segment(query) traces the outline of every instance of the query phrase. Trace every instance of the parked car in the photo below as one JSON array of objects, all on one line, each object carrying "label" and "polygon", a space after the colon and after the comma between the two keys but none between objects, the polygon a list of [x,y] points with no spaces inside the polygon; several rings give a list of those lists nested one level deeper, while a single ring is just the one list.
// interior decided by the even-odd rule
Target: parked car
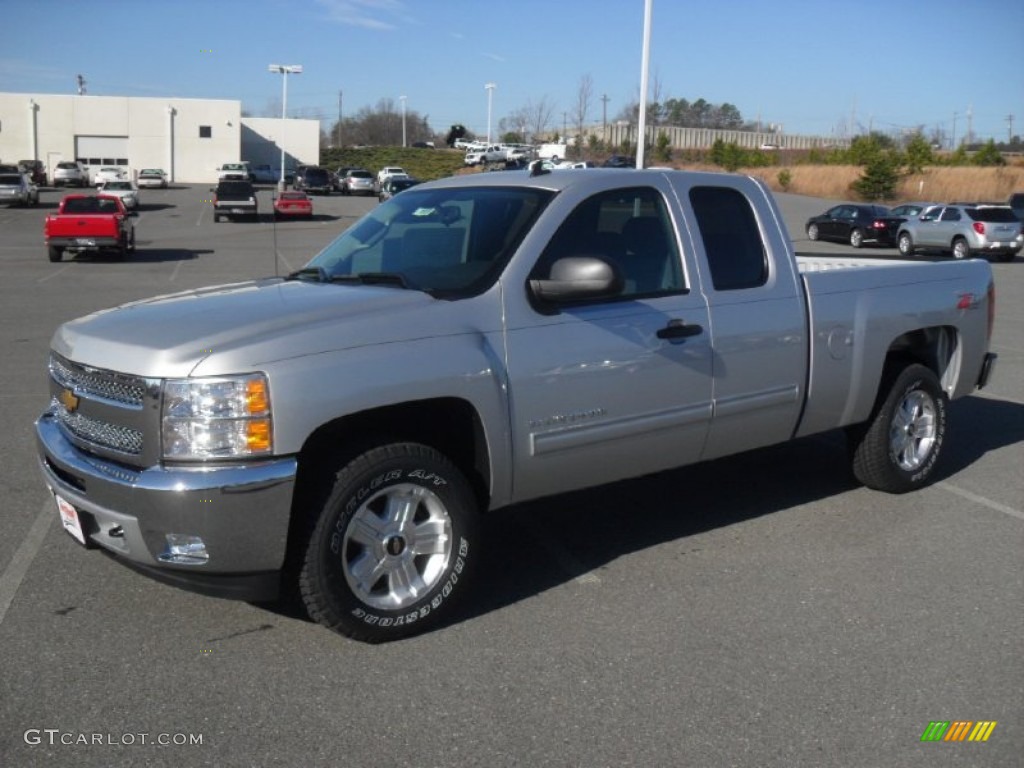
[{"label": "parked car", "polygon": [[404,175],[408,175],[404,168],[396,166],[387,166],[380,170],[377,175],[377,181],[378,185],[383,184],[384,181],[390,176],[398,174]]},{"label": "parked car", "polygon": [[1024,192],[1018,192],[1011,195],[1008,201],[1008,203],[1015,215],[1024,223]]},{"label": "parked car", "polygon": [[137,182],[138,188],[168,188],[168,180],[166,172],[162,169],[148,168],[140,171],[138,177]]},{"label": "parked car", "polygon": [[253,220],[258,220],[258,202],[255,189],[249,180],[226,179],[219,182],[213,190],[214,223],[219,222],[222,216],[231,219],[241,216],[245,216]]},{"label": "parked car", "polygon": [[93,174],[92,181],[92,186],[100,186],[104,181],[116,180],[124,179],[124,172],[119,167],[101,167]]},{"label": "parked car", "polygon": [[938,204],[935,202],[913,202],[899,205],[889,210],[889,215],[894,217],[911,218],[918,216],[928,208]]},{"label": "parked car", "polygon": [[316,166],[305,166],[297,173],[292,187],[296,190],[301,190],[311,194],[318,193],[326,195],[330,195],[333,190],[333,185],[330,174],[326,169]]},{"label": "parked car", "polygon": [[368,195],[373,195],[375,191],[375,184],[373,175],[367,170],[356,168],[348,169],[341,181],[341,193],[344,195],[361,194]]},{"label": "parked car", "polygon": [[217,180],[241,180],[252,181],[251,175],[248,165],[244,163],[225,163],[218,167],[217,172]]},{"label": "parked car", "polygon": [[311,198],[303,191],[283,191],[275,198],[273,204],[275,221],[284,218],[300,217],[313,218],[313,207]]},{"label": "parked car", "polygon": [[249,165],[249,180],[254,183],[263,184],[276,184],[280,177],[280,168],[264,162],[264,164]]},{"label": "parked car", "polygon": [[85,187],[89,185],[89,178],[87,169],[78,162],[70,161],[63,161],[57,163],[56,167],[53,173],[53,183],[54,187],[72,186],[81,187]]},{"label": "parked car", "polygon": [[1008,206],[935,205],[918,217],[907,220],[900,225],[897,237],[898,247],[902,256],[910,256],[919,251],[934,251],[951,252],[956,259],[963,259],[978,255],[991,255],[1002,261],[1011,261],[1024,246],[1023,224]]},{"label": "parked car", "polygon": [[498,145],[494,144],[481,148],[468,150],[463,161],[465,165],[470,166],[501,162],[505,161],[507,157],[507,151]]},{"label": "parked car", "polygon": [[392,176],[387,179],[381,187],[378,196],[380,203],[393,197],[402,191],[408,189],[421,183],[420,180],[407,175],[402,176]]},{"label": "parked car", "polygon": [[636,165],[636,159],[631,157],[620,155],[612,155],[602,163],[602,167],[613,168],[633,169]]},{"label": "parked car", "polygon": [[138,190],[131,180],[123,179],[104,182],[98,186],[98,191],[103,194],[119,197],[127,210],[137,209],[139,204]]},{"label": "parked car", "polygon": [[39,200],[38,188],[24,171],[0,173],[0,204],[25,206],[38,204]]},{"label": "parked car", "polygon": [[848,243],[855,248],[860,248],[863,244],[872,243],[891,246],[895,245],[897,228],[903,219],[891,216],[889,210],[883,206],[864,204],[843,204],[832,207],[823,213],[808,220],[806,226],[808,240],[828,240]]},{"label": "parked car", "polygon": [[20,160],[17,165],[28,175],[31,182],[38,186],[47,186],[47,179],[46,169],[43,162],[39,160]]}]

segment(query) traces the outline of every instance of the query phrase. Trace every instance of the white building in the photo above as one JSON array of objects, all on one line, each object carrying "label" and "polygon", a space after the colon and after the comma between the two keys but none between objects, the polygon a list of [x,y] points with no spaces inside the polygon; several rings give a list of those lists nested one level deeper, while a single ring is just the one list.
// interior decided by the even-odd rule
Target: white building
[{"label": "white building", "polygon": [[241,118],[241,101],[198,99],[12,93],[0,93],[0,163],[15,163],[22,160],[43,160],[49,178],[58,162],[77,159],[92,170],[99,166],[118,166],[132,172],[149,167],[164,168],[174,182],[203,183],[216,180],[215,168],[224,163],[246,160],[279,164],[282,146],[289,165],[318,163],[320,130],[318,120]]}]

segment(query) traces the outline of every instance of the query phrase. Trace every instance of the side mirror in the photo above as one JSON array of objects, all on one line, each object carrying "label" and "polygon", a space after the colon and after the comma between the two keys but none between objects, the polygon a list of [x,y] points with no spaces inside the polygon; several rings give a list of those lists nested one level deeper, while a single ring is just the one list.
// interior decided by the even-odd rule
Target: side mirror
[{"label": "side mirror", "polygon": [[533,296],[543,302],[556,304],[566,302],[608,298],[619,294],[623,288],[623,281],[618,269],[604,259],[594,256],[576,256],[560,258],[552,264],[549,277],[545,279],[530,279],[529,288]]}]

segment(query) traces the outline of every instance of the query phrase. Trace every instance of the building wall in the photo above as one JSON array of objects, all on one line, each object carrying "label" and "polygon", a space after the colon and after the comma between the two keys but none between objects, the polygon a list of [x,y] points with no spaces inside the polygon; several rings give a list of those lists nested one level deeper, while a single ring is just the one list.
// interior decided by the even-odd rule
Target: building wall
[{"label": "building wall", "polygon": [[320,121],[312,120],[247,117],[242,119],[241,155],[242,159],[254,164],[268,163],[276,168],[280,165],[282,147],[285,151],[286,166],[294,167],[299,164],[308,164],[315,165],[319,163],[320,132]]},{"label": "building wall", "polygon": [[[76,159],[76,137],[123,137],[127,142],[128,169],[133,172],[146,167],[164,168],[175,182],[205,183],[216,179],[216,168],[223,163],[239,161],[243,156],[243,124],[240,101],[227,100],[12,93],[0,93],[0,162],[11,163],[28,159],[43,160],[49,177],[57,162]],[[268,118],[245,118],[258,126],[252,132],[279,154],[278,141],[283,141],[287,152],[301,162],[316,162],[319,154],[319,123],[315,120],[283,120]]]}]

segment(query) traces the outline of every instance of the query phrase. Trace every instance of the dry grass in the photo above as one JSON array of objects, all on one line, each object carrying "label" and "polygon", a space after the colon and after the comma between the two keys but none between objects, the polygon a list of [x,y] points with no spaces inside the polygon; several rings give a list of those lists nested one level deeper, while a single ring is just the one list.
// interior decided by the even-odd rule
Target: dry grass
[{"label": "dry grass", "polygon": [[[933,200],[942,202],[951,200],[1006,202],[1012,192],[1024,191],[1024,167],[1016,165],[1004,167],[935,167],[926,169],[921,173],[902,178],[896,189],[896,199],[888,202]],[[792,177],[787,192],[830,199],[845,200],[856,199],[849,186],[861,175],[862,168],[855,166],[798,165],[786,168]],[[783,191],[778,179],[780,167],[741,169],[741,172],[761,178],[774,190]]]}]

